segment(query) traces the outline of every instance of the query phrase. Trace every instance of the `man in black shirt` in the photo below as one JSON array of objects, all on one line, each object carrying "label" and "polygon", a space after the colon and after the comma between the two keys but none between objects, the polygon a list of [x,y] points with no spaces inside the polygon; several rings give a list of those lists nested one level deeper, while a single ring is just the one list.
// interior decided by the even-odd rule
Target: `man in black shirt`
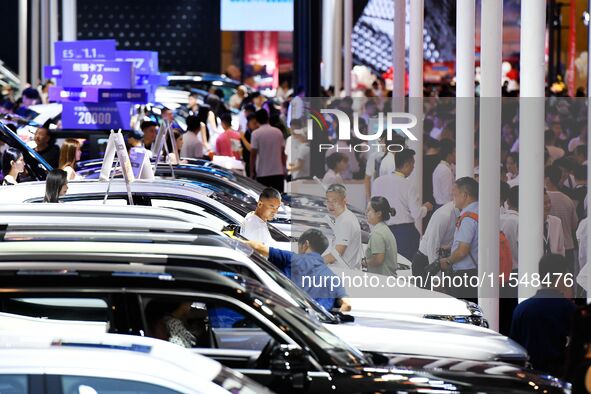
[{"label": "man in black shirt", "polygon": [[534,296],[520,303],[513,312],[510,337],[523,346],[528,351],[533,368],[558,376],[562,376],[565,362],[565,352],[567,347],[572,326],[572,320],[577,306],[568,299],[572,294],[572,289],[568,287],[569,279],[565,275],[573,275],[568,273],[566,260],[562,255],[550,254],[542,257],[539,264],[540,279],[542,286]]},{"label": "man in black shirt", "polygon": [[50,165],[54,168],[58,168],[59,164],[60,149],[55,143],[55,138],[51,131],[46,127],[43,126],[37,129],[34,138],[36,144],[35,151]]}]

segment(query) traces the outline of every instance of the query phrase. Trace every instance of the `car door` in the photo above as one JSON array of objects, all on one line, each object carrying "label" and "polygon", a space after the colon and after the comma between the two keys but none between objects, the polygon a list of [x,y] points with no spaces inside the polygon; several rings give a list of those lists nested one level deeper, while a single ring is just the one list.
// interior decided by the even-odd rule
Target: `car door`
[{"label": "car door", "polygon": [[241,372],[268,387],[273,379],[267,357],[273,343],[294,343],[291,339],[267,322],[256,312],[246,305],[229,298],[202,295],[198,294],[166,295],[144,292],[138,296],[143,313],[142,321],[146,324],[144,331],[148,336],[166,340],[188,348],[193,348],[196,352],[216,360],[226,366]]}]

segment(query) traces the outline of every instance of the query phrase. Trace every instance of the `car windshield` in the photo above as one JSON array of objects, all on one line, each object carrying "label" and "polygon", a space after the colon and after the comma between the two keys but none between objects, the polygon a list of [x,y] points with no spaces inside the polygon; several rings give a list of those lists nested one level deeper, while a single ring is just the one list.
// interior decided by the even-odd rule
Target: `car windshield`
[{"label": "car windshield", "polygon": [[303,308],[314,315],[317,319],[323,323],[337,323],[339,319],[337,319],[323,307],[314,300],[304,291],[298,287],[284,275],[280,272],[266,260],[254,252],[251,257],[271,278],[283,288],[288,291],[297,303]]},{"label": "car windshield", "polygon": [[263,302],[267,306],[274,316],[276,322],[282,323],[292,331],[298,335],[298,338],[294,338],[301,346],[310,348],[314,352],[321,362],[335,365],[353,367],[370,365],[370,363],[361,351],[349,345],[328,330],[317,319],[310,319],[309,315],[307,314],[298,307],[293,306],[266,289],[261,287],[259,283],[249,280],[245,280],[245,287],[255,302]]}]

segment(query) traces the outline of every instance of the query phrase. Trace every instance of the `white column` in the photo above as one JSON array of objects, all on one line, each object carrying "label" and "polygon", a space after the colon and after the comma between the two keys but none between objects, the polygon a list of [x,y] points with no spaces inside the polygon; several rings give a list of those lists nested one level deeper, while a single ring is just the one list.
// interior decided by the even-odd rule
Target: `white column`
[{"label": "white column", "polygon": [[342,1],[335,1],[334,6],[334,40],[331,44],[333,48],[333,78],[335,90],[335,95],[339,97],[342,86],[342,72],[343,64],[342,66],[343,56],[343,5]]},{"label": "white column", "polygon": [[[499,268],[500,174],[501,114],[501,82],[503,5],[501,0],[483,0],[481,14],[481,88],[480,119],[479,204],[479,222],[478,231],[479,241],[478,264],[479,277],[485,274],[493,277],[498,277]],[[479,302],[490,323],[491,329],[499,331],[499,286],[478,288]]]},{"label": "white column", "polygon": [[77,38],[77,13],[76,0],[62,0],[62,40],[67,41],[75,41]]},{"label": "white column", "polygon": [[[590,136],[591,138],[591,64],[589,61],[591,58],[591,20],[588,27],[588,76],[587,94],[588,100],[587,99],[588,117],[588,137],[587,141],[591,141]],[[591,224],[587,223],[587,239],[583,242],[587,242],[587,261],[583,262],[580,262],[580,266],[585,264],[589,264],[589,251],[591,251]],[[591,304],[591,275],[587,275],[587,285],[583,287],[590,290],[587,291],[587,302]],[[588,185],[591,185],[591,170],[589,167],[589,163],[591,163],[591,149],[588,149],[587,167],[588,175],[587,177]],[[590,194],[587,192],[587,207],[591,207],[591,201]],[[587,11],[591,13],[591,0]]]},{"label": "white column", "polygon": [[19,38],[18,70],[20,82],[20,89],[23,90],[28,82],[27,62],[28,54],[28,24],[27,20],[28,16],[28,0],[19,0],[19,20],[18,24]]},{"label": "white column", "polygon": [[344,77],[344,85],[346,96],[351,96],[351,82],[352,60],[352,40],[351,42],[353,19],[353,0],[344,0],[344,31],[343,35],[344,47],[344,64],[343,69]]},{"label": "white column", "polygon": [[456,15],[456,127],[456,177],[473,177],[474,173],[474,118],[475,114],[474,97],[475,71],[475,0],[457,0]]},{"label": "white column", "polygon": [[[544,129],[545,63],[544,63],[546,16],[546,0],[521,0],[521,53],[520,118],[520,148],[519,205],[519,227],[528,231],[519,231],[519,277],[526,275],[531,278],[531,273],[538,273],[538,264],[543,252],[543,221],[544,159]],[[536,290],[533,286],[520,286],[518,296],[521,301],[535,294]]]},{"label": "white column", "polygon": [[[410,34],[409,63],[409,111],[416,116],[419,121],[417,125],[413,130],[413,134],[419,139],[413,143],[408,145],[415,150],[415,165],[412,177],[421,202],[423,199],[422,183],[423,177],[423,70],[423,36],[424,14],[424,0],[413,0],[410,4]],[[419,220],[416,224],[420,232],[422,229],[422,220]]]},{"label": "white column", "polygon": [[50,30],[49,38],[50,46],[50,63],[55,65],[55,57],[54,44],[58,39],[58,33],[59,29],[58,22],[58,0],[50,0],[49,12],[50,14],[49,20]]},{"label": "white column", "polygon": [[40,76],[43,81],[43,75],[42,71],[44,66],[49,64],[50,60],[50,46],[49,41],[50,43],[49,12],[49,4],[48,0],[41,1],[40,14],[40,51],[41,55],[40,66]]},{"label": "white column", "polygon": [[393,48],[392,57],[393,55],[393,98],[401,98],[405,97],[405,60],[406,56],[405,39],[406,17],[406,0],[394,0],[394,25]]},{"label": "white column", "polygon": [[328,88],[329,86],[334,84],[333,77],[333,57],[334,53],[333,49],[334,33],[334,6],[335,0],[322,0],[322,58],[321,83],[324,88]]},{"label": "white column", "polygon": [[40,36],[40,0],[32,0],[31,11],[31,71],[30,82],[32,87],[36,87],[39,82],[40,59],[39,58]]}]

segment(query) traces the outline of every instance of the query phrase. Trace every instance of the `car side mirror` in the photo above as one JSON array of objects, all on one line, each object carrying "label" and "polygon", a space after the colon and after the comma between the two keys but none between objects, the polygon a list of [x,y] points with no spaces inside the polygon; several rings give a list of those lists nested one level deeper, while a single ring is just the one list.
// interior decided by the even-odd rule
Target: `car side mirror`
[{"label": "car side mirror", "polygon": [[292,375],[300,373],[307,373],[313,365],[310,362],[308,353],[302,349],[294,345],[280,344],[282,345],[276,347],[271,354],[270,359],[270,366],[271,372],[275,375],[285,376],[286,375]]}]

